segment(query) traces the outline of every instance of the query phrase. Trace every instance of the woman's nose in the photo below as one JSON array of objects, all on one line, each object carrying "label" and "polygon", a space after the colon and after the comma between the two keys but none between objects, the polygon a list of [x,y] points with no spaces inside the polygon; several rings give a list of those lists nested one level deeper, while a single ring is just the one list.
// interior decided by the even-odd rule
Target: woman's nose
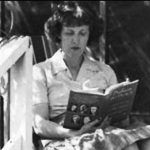
[{"label": "woman's nose", "polygon": [[79,44],[79,42],[80,40],[78,35],[74,35],[72,41],[73,39],[73,44]]}]

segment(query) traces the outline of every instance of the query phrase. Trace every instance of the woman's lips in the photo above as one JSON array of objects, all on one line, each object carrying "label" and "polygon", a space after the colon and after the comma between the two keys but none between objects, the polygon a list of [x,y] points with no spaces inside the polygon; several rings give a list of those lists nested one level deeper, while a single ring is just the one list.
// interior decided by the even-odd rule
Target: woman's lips
[{"label": "woman's lips", "polygon": [[79,50],[81,48],[79,47],[71,47],[72,50]]}]

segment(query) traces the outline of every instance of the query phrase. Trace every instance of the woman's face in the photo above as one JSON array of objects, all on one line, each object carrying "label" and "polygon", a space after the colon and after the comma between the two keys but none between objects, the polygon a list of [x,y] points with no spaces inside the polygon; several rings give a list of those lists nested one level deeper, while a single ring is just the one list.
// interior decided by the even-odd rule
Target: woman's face
[{"label": "woman's face", "polygon": [[76,57],[76,58],[81,56],[85,50],[87,45],[87,42],[89,38],[89,26],[87,25],[82,25],[84,26],[70,27],[63,26],[61,34],[61,47],[67,57]]}]

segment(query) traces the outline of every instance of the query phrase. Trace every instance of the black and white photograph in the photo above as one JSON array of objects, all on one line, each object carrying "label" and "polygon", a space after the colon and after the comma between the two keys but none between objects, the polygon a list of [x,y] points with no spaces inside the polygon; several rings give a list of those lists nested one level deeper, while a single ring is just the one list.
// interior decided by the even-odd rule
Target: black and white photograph
[{"label": "black and white photograph", "polygon": [[94,106],[91,106],[90,109],[90,113],[94,116],[95,116],[98,110],[98,107]]},{"label": "black and white photograph", "polygon": [[66,150],[123,150],[150,150],[150,1],[0,1],[0,150]]},{"label": "black and white photograph", "polygon": [[80,105],[80,113],[82,114],[86,114],[88,110],[88,106],[84,104]]},{"label": "black and white photograph", "polygon": [[71,111],[76,112],[77,110],[77,105],[73,104],[71,107]]},{"label": "black and white photograph", "polygon": [[80,123],[81,119],[79,115],[73,115],[73,116],[72,120],[75,125]]}]

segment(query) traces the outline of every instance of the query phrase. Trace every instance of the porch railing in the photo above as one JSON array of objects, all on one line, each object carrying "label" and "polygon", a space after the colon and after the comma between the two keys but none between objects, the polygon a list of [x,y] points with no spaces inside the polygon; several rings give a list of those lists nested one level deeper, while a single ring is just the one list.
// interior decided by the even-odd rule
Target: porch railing
[{"label": "porch railing", "polygon": [[1,150],[31,150],[32,148],[32,115],[31,110],[32,100],[32,53],[33,49],[31,43],[30,37],[26,36],[24,37],[18,37],[11,40],[11,39],[5,44],[2,46],[0,46],[0,78],[4,76],[6,72],[9,76],[8,85],[8,91],[7,102],[8,108],[7,106],[8,120],[8,133],[8,141]]}]

